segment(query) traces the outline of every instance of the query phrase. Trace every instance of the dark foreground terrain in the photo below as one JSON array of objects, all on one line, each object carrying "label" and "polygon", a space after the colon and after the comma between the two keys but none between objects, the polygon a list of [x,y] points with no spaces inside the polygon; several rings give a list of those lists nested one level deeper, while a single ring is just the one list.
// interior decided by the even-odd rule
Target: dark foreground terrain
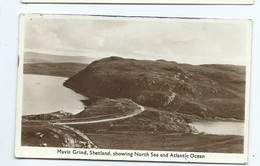
[{"label": "dark foreground terrain", "polygon": [[[26,67],[25,73],[30,74],[62,75],[70,78],[63,85],[90,98],[89,100],[82,101],[86,106],[82,112],[75,114],[66,113],[61,111],[47,114],[33,115],[23,116],[22,129],[22,145],[27,146],[62,147],[96,148],[113,149],[182,151],[205,152],[243,153],[244,140],[243,136],[230,135],[214,135],[203,133],[199,133],[195,128],[190,125],[190,122],[204,120],[237,121],[244,121],[245,91],[245,67],[228,65],[202,65],[196,66],[161,60],[157,61],[141,61],[130,59],[126,59],[115,57],[111,57],[95,61],[86,67],[73,65],[64,70],[60,70],[64,64],[60,64],[56,71],[54,64],[36,64]],[[30,67],[39,69],[37,73],[31,73],[35,70],[28,70]],[[51,73],[43,71],[44,68]],[[77,70],[80,72],[70,73]]]},{"label": "dark foreground terrain", "polygon": [[[56,126],[28,127],[23,125],[22,138],[22,145],[25,146],[57,147],[82,148],[118,149],[131,150],[148,150],[169,151],[204,152],[229,153],[243,153],[243,136],[232,136],[206,135],[202,134],[182,133],[159,133],[131,131],[123,130],[125,131],[109,132],[88,132],[83,134],[89,139],[86,139],[75,132],[62,126],[54,125]],[[81,128],[88,125],[78,125],[79,128]],[[78,126],[72,125],[76,128]],[[43,135],[41,138],[41,134]]]}]

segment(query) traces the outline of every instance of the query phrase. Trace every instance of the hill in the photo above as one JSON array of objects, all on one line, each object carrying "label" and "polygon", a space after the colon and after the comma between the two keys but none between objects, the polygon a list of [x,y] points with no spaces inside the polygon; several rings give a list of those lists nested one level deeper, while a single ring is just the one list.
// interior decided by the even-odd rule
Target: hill
[{"label": "hill", "polygon": [[82,70],[87,66],[87,64],[77,63],[25,63],[24,66],[24,74],[31,74],[46,75],[55,76],[66,77],[70,77]]},{"label": "hill", "polygon": [[197,116],[201,118],[230,118],[244,120],[245,94],[245,66],[223,65],[199,65],[179,64],[175,62],[170,62],[162,60],[154,61],[142,60],[126,59],[118,57],[110,57],[93,62],[84,69],[71,77],[63,85],[77,92],[87,96],[100,96],[114,99],[119,98],[128,98],[141,105],[147,106],[172,112]]},{"label": "hill", "polygon": [[68,63],[83,63],[88,64],[95,60],[96,59],[88,57],[82,56],[65,56],[59,55],[45,54],[33,52],[25,52],[24,55],[24,63]]}]

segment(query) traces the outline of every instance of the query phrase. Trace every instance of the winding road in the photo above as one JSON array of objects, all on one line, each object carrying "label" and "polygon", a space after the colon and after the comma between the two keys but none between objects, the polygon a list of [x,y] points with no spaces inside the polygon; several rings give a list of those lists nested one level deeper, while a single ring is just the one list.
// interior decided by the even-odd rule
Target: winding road
[{"label": "winding road", "polygon": [[120,117],[106,119],[96,120],[91,121],[77,122],[58,122],[52,124],[64,125],[77,124],[90,124],[97,123],[106,122],[120,120],[126,119],[137,115],[144,111],[146,109],[143,106],[139,105],[137,106],[140,108],[137,112],[136,110],[135,113],[128,115]]}]

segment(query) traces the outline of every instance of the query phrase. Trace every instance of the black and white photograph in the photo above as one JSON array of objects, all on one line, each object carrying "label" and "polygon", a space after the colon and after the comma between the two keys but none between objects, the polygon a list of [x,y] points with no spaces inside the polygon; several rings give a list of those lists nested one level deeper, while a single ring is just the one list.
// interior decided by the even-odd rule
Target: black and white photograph
[{"label": "black and white photograph", "polygon": [[252,20],[226,19],[210,19],[135,17],[60,15],[21,14],[20,21],[17,110],[16,133],[16,157],[27,158],[51,158],[149,161],[227,163],[247,163],[249,110],[249,103]]}]

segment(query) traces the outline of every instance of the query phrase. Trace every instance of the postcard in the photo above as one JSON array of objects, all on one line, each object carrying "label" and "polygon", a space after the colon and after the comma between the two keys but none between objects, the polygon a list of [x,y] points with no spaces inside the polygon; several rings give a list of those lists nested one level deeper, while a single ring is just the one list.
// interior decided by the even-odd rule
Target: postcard
[{"label": "postcard", "polygon": [[252,20],[224,19],[166,18],[102,16],[22,14],[20,20],[17,108],[16,139],[15,155],[19,158],[41,158],[107,160],[140,161],[220,163],[247,163],[250,83],[251,44],[252,38]]},{"label": "postcard", "polygon": [[162,4],[253,4],[254,2],[254,0],[108,0],[110,1],[106,0],[20,0],[24,3],[86,3],[99,4],[97,3],[105,4],[109,3],[120,4]]}]

